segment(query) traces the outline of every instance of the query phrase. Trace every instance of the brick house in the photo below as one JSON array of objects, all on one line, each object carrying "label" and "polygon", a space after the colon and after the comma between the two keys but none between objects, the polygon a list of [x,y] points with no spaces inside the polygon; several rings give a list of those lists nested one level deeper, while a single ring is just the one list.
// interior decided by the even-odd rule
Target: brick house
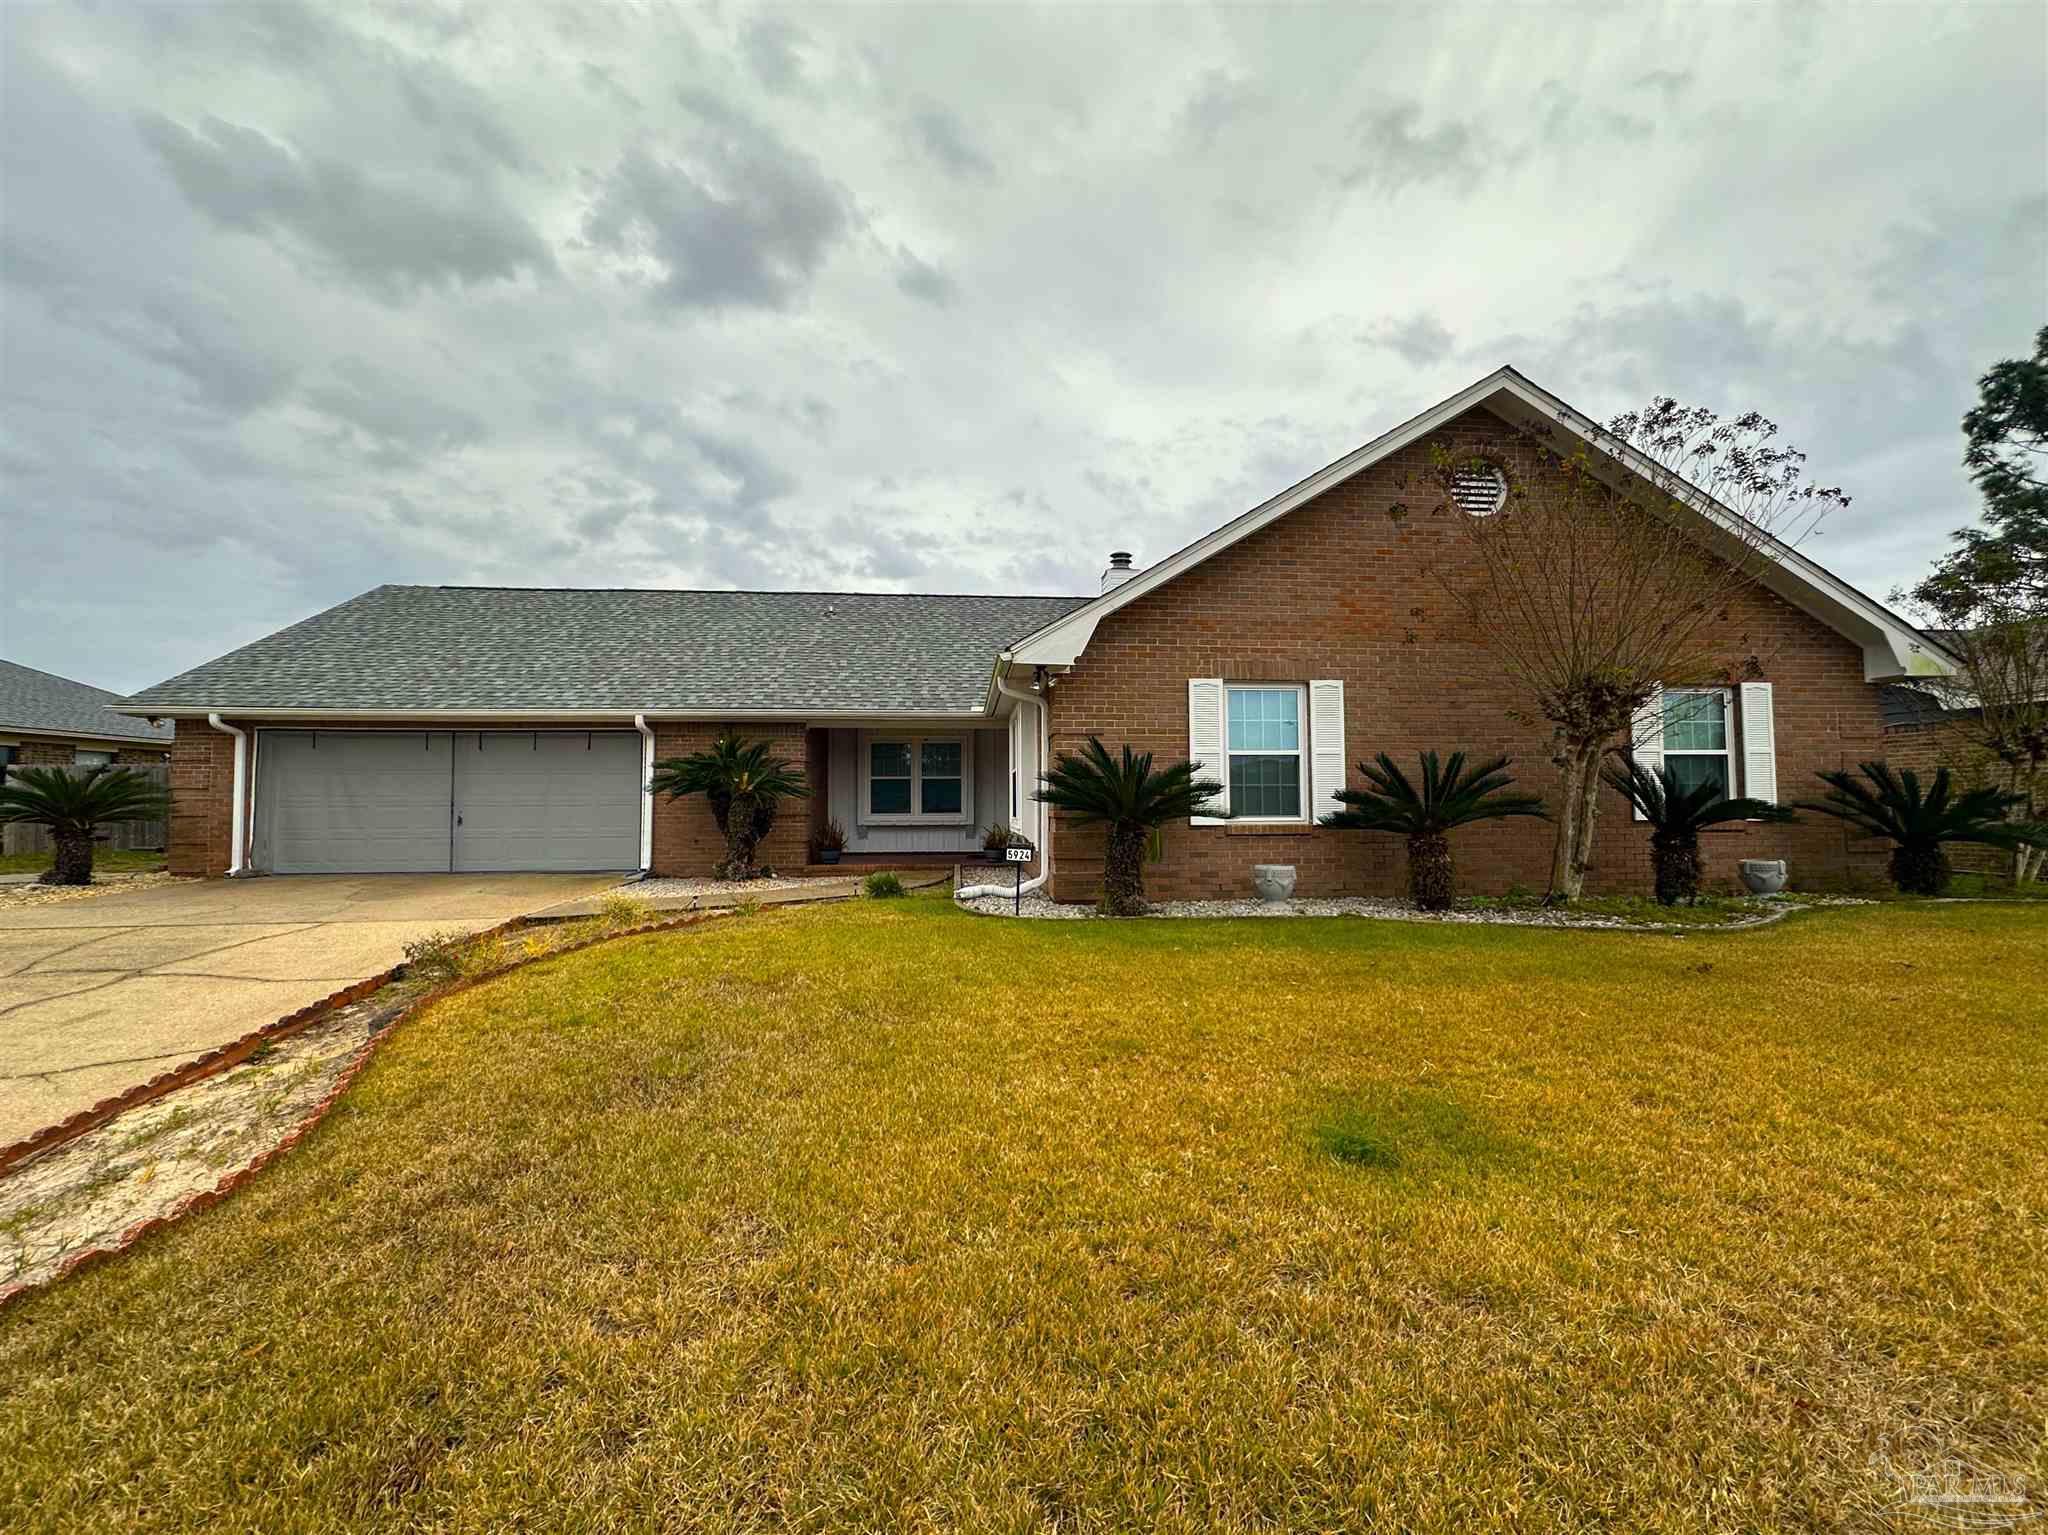
[{"label": "brick house", "polygon": [[151,723],[117,711],[122,695],[0,659],[0,766],[162,765],[169,758],[174,731],[170,725]]},{"label": "brick house", "polygon": [[[1245,893],[1253,863],[1294,864],[1301,894],[1392,893],[1405,886],[1399,841],[1316,826],[1360,758],[1433,749],[1510,753],[1532,787],[1548,786],[1547,742],[1479,646],[1447,624],[1437,566],[1456,555],[1460,510],[1396,516],[1433,445],[1583,419],[1512,369],[1501,369],[1146,570],[1115,554],[1095,596],[997,597],[383,587],[142,693],[123,705],[134,713],[193,721],[174,746],[172,868],[178,872],[640,867],[658,874],[703,874],[723,851],[705,804],[651,800],[643,788],[652,761],[706,744],[725,727],[770,740],[808,771],[816,793],[769,837],[766,859],[796,865],[828,815],[848,829],[850,861],[957,860],[994,820],[1019,828],[1042,850],[1030,873],[1062,901],[1092,899],[1100,879],[1100,840],[1030,800],[1042,763],[1092,735],[1175,759],[1191,755],[1226,783],[1229,814],[1168,828],[1147,881],[1162,898]],[[1728,610],[1726,646],[1750,658],[1739,680],[1675,679],[1638,727],[1638,751],[1761,799],[1797,798],[1816,772],[1883,753],[1880,686],[1948,667],[1940,645],[1795,551],[1780,547],[1761,581]],[[1742,825],[1708,837],[1708,877],[1725,882],[1738,857],[1786,856],[1803,886],[1838,885],[1878,873],[1881,853],[1812,818],[1797,826]],[[1461,832],[1458,858],[1471,889],[1543,884],[1551,830],[1523,820]],[[1647,833],[1610,794],[1589,888],[1619,890],[1648,885]]]}]

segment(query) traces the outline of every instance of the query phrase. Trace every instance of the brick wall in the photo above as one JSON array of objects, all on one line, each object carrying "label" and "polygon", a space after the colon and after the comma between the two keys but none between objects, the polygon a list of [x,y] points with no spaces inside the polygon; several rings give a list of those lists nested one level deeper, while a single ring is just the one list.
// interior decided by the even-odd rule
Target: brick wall
[{"label": "brick wall", "polygon": [[170,873],[191,876],[215,876],[227,873],[232,829],[234,739],[225,734],[202,725],[180,730],[173,742],[170,757],[171,806],[167,860]]},{"label": "brick wall", "polygon": [[[1383,749],[1408,764],[1421,749],[1511,754],[1522,788],[1555,792],[1547,729],[1512,719],[1522,700],[1479,644],[1461,639],[1439,570],[1459,557],[1456,514],[1434,512],[1420,487],[1431,462],[1427,439],[1340,485],[1102,621],[1076,666],[1052,689],[1052,748],[1072,751],[1091,733],[1177,761],[1188,754],[1187,681],[1192,676],[1251,682],[1344,679],[1349,782],[1361,785],[1355,763]],[[1732,604],[1720,638],[1733,653],[1757,657],[1759,680],[1773,681],[1780,799],[1811,794],[1814,771],[1877,755],[1882,732],[1877,689],[1863,682],[1861,649],[1800,611],[1759,590]],[[1248,895],[1253,863],[1295,864],[1303,895],[1403,893],[1406,849],[1395,836],[1240,824],[1197,828],[1182,821],[1166,828],[1162,858],[1147,867],[1148,893],[1161,899]],[[1863,883],[1881,875],[1882,850],[1815,816],[1800,826],[1737,826],[1702,838],[1709,886],[1732,887],[1740,858],[1786,857],[1801,888]],[[1462,889],[1473,893],[1547,884],[1552,830],[1546,822],[1512,821],[1468,828],[1453,835]],[[1648,836],[1619,795],[1603,790],[1590,890],[1648,891]],[[1101,838],[1054,818],[1054,898],[1091,901],[1099,890]],[[1465,445],[1494,439],[1502,424],[1476,410],[1438,435]]]},{"label": "brick wall", "polygon": [[[2005,778],[1996,759],[1969,739],[1962,726],[1950,720],[1886,728],[1881,755],[1892,767],[1914,771],[1926,784],[1940,767],[1949,767],[1959,788],[1973,788],[1987,785],[2004,786]],[[1947,849],[1950,862],[1958,871],[2010,876],[2015,861],[2012,854],[1986,846],[1955,844]]]},{"label": "brick wall", "polygon": [[[74,764],[76,751],[82,746],[90,750],[108,750],[108,746],[92,745],[65,740],[44,740],[31,738],[18,741],[16,764],[23,766],[70,766]],[[114,748],[114,764],[124,766],[160,765],[168,760],[168,753],[162,748]]]},{"label": "brick wall", "polygon": [[[707,801],[699,795],[675,801],[658,795],[654,803],[652,874],[679,877],[705,877],[726,855],[726,845]],[[775,753],[802,766],[807,760],[806,730],[802,724],[727,726],[714,723],[654,723],[656,762],[708,749],[722,731],[733,730],[749,741],[769,740]],[[758,857],[779,869],[797,869],[808,860],[809,818],[807,802],[784,802]]]}]

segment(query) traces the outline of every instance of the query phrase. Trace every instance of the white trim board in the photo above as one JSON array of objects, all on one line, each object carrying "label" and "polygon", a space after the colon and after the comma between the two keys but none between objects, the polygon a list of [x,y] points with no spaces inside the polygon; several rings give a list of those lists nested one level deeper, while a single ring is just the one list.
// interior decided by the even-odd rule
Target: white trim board
[{"label": "white trim board", "polygon": [[[1078,660],[1102,619],[1476,407],[1492,408],[1512,424],[1558,423],[1604,452],[1613,444],[1595,439],[1590,419],[1506,365],[1426,411],[1406,421],[1070,613],[1015,642],[999,659],[1017,665],[1071,666]],[[1879,603],[1781,542],[1769,541],[1774,562],[1762,579],[1765,587],[1863,647],[1866,682],[1948,673],[1955,660],[1939,645]],[[1707,520],[1734,519],[1739,515],[1716,501],[1700,509]],[[1638,455],[1624,451],[1619,462],[1637,473],[1652,467]]]}]

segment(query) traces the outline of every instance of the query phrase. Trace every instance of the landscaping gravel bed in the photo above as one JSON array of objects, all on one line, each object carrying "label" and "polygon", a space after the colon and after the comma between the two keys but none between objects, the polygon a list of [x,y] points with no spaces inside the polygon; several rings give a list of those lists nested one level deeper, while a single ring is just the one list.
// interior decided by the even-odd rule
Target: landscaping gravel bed
[{"label": "landscaping gravel bed", "polygon": [[846,873],[833,876],[813,876],[779,877],[738,882],[706,878],[651,878],[622,885],[617,892],[634,899],[656,899],[715,893],[735,895],[770,890],[795,889],[842,883],[860,878],[864,870],[850,870]]},{"label": "landscaping gravel bed", "polygon": [[[1258,918],[1347,916],[1400,921],[1586,928],[1638,931],[1705,931],[1752,926],[1774,921],[1803,906],[1870,904],[1862,899],[1847,897],[1802,897],[1795,901],[1759,899],[1753,913],[1722,924],[1640,922],[1607,914],[1538,908],[1463,910],[1428,914],[1401,900],[1357,897],[1268,902],[1254,899],[1157,902],[1147,910],[1146,917]],[[1093,919],[1101,916],[1092,905],[1053,902],[1040,895],[1027,895],[1022,902],[1021,917],[1051,919]],[[982,897],[957,903],[965,909],[986,915],[1011,916],[1015,907],[1012,898]]]}]

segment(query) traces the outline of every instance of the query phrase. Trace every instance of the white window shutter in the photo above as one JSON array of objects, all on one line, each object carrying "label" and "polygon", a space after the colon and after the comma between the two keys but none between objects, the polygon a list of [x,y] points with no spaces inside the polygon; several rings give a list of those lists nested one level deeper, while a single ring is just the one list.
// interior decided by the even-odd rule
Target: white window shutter
[{"label": "white window shutter", "polygon": [[1311,776],[1311,805],[1308,819],[1318,823],[1324,815],[1344,809],[1336,796],[1346,783],[1344,682],[1340,679],[1310,680],[1309,689]]},{"label": "white window shutter", "polygon": [[[1190,738],[1189,758],[1198,765],[1197,776],[1211,778],[1223,784],[1222,792],[1208,803],[1227,816],[1229,810],[1228,761],[1225,745],[1225,689],[1222,679],[1190,679],[1188,683],[1188,707]],[[1197,816],[1191,818],[1191,825],[1223,824],[1219,817]]]},{"label": "white window shutter", "polygon": [[[1648,698],[1635,714],[1631,731],[1631,755],[1646,771],[1654,775],[1662,768],[1664,761],[1664,711],[1663,688],[1660,682],[1653,687]],[[1633,820],[1640,821],[1647,819],[1638,807],[1633,810]]]},{"label": "white window shutter", "polygon": [[1772,683],[1764,682],[1740,683],[1740,721],[1743,750],[1743,795],[1774,804],[1778,798],[1775,756],[1775,738]]}]

